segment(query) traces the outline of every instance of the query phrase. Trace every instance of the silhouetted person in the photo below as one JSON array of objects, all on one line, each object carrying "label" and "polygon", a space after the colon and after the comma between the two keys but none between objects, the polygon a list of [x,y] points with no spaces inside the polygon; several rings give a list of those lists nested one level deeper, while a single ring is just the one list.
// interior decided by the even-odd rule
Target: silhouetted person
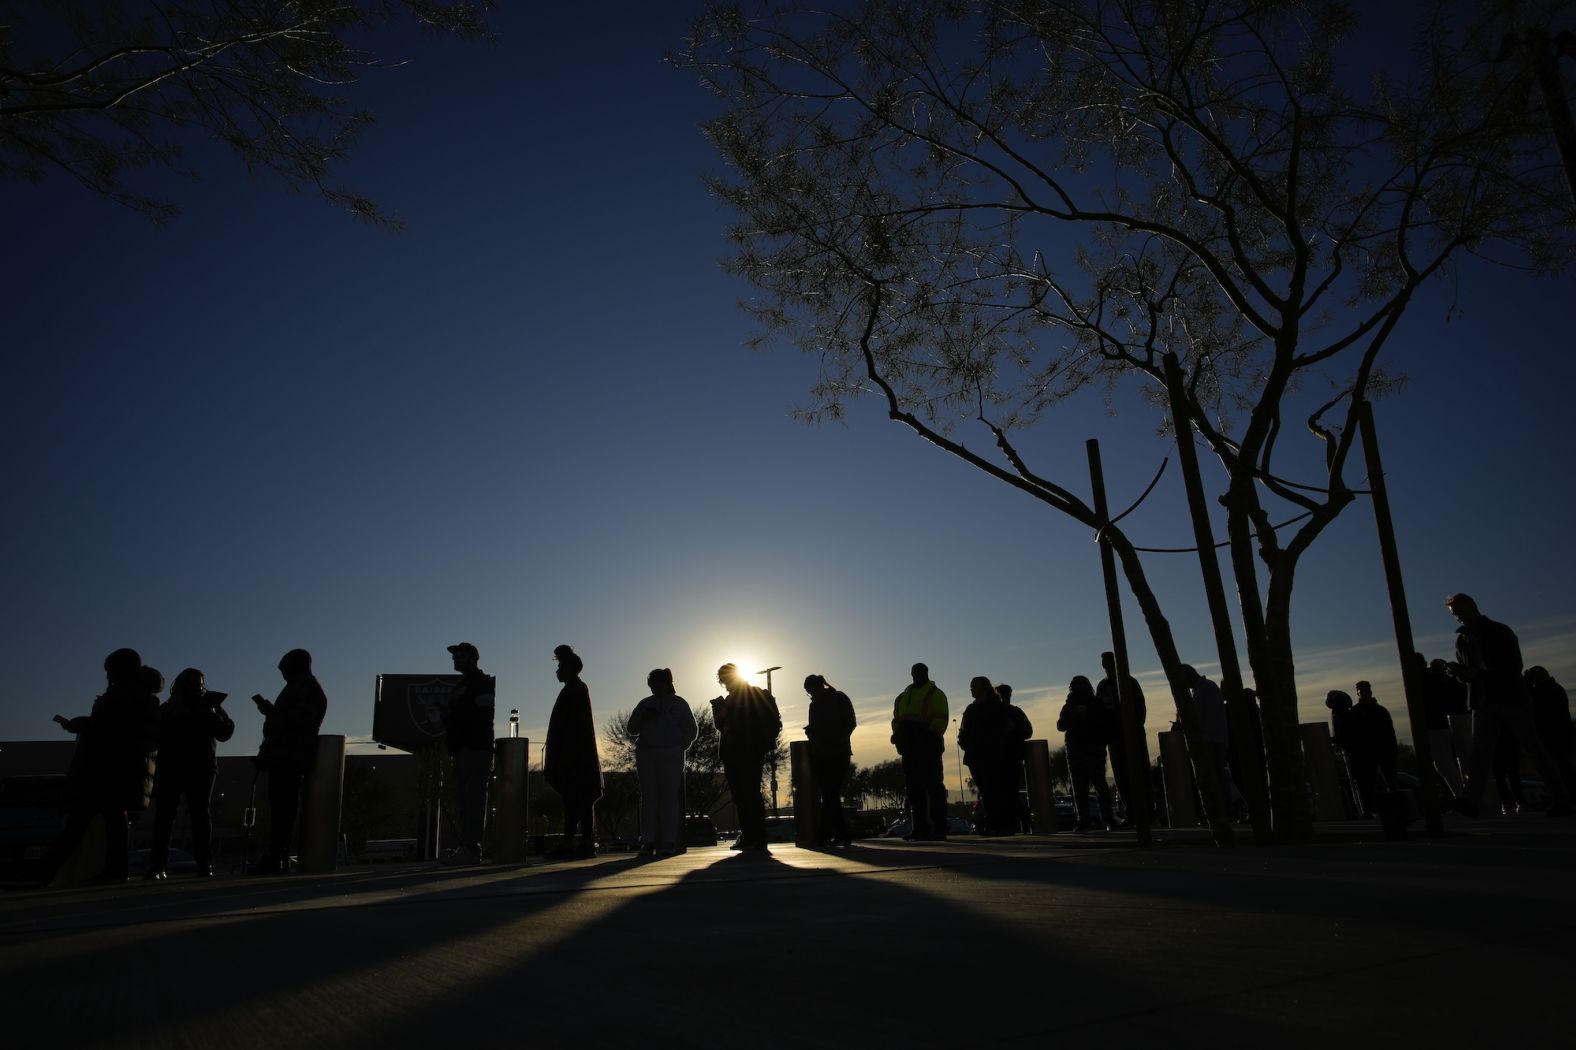
[{"label": "silhouetted person", "polygon": [[446,744],[456,786],[458,844],[441,859],[446,864],[473,864],[481,862],[487,808],[487,798],[493,755],[496,681],[479,669],[479,652],[472,643],[462,642],[447,647],[455,671],[461,675],[461,681],[455,686],[443,711]]},{"label": "silhouetted person", "polygon": [[1369,681],[1356,682],[1357,700],[1348,715],[1348,741],[1345,746],[1350,772],[1358,791],[1364,816],[1377,816],[1381,815],[1381,799],[1397,787],[1397,768],[1398,744],[1391,716],[1374,695]]},{"label": "silhouetted person", "polygon": [[891,739],[901,758],[911,823],[909,838],[915,840],[940,840],[946,838],[948,825],[943,765],[944,735],[949,717],[947,696],[929,677],[928,666],[917,662],[911,669],[912,683],[895,698]]},{"label": "silhouetted person", "polygon": [[714,721],[719,734],[719,751],[726,779],[738,816],[740,832],[734,848],[750,854],[767,852],[766,815],[761,785],[766,756],[773,750],[782,727],[781,717],[774,697],[766,691],[748,683],[734,664],[728,663],[718,669],[717,680],[726,690],[725,695],[712,699]]},{"label": "silhouetted person", "polygon": [[685,754],[697,737],[698,727],[689,703],[675,692],[671,669],[659,668],[649,672],[646,682],[651,693],[637,704],[628,719],[627,729],[636,742],[635,757],[640,790],[641,855],[646,856],[677,854],[682,846]]},{"label": "silhouetted person", "polygon": [[1214,770],[1227,812],[1239,821],[1245,817],[1246,804],[1230,772],[1230,730],[1226,703],[1221,688],[1190,665],[1183,665],[1182,670],[1183,680],[1188,684],[1207,749],[1205,759]]},{"label": "silhouetted person", "polygon": [[317,679],[313,676],[311,654],[303,649],[292,649],[282,657],[277,667],[286,684],[272,703],[257,693],[251,698],[264,717],[263,740],[255,761],[258,770],[267,774],[270,815],[270,848],[250,869],[257,874],[288,874],[290,866],[291,851],[303,783],[315,760],[317,736],[326,713],[327,699]]},{"label": "silhouetted person", "polygon": [[1527,805],[1521,773],[1521,751],[1513,734],[1502,733],[1497,742],[1491,767],[1496,789],[1501,802],[1501,812],[1507,815],[1518,815]]},{"label": "silhouetted person", "polygon": [[1358,800],[1356,783],[1353,777],[1354,764],[1348,755],[1354,739],[1351,715],[1354,704],[1351,695],[1341,690],[1332,690],[1327,693],[1325,705],[1331,712],[1331,737],[1339,776],[1342,783],[1342,802],[1348,820],[1363,814],[1363,806]]},{"label": "silhouetted person", "polygon": [[[545,746],[543,772],[548,784],[562,797],[564,808],[563,840],[552,856],[564,858],[595,857],[597,848],[594,820],[594,804],[603,794],[603,781],[589,690],[580,676],[584,668],[583,659],[568,645],[559,645],[552,651],[557,662],[556,676],[563,685],[551,711]],[[579,843],[573,843],[578,832]]]},{"label": "silhouetted person", "polygon": [[39,864],[46,884],[78,846],[94,817],[102,817],[105,834],[105,861],[100,881],[123,882],[128,875],[128,824],[146,808],[151,790],[150,762],[157,748],[159,702],[155,691],[149,691],[139,653],[126,647],[113,652],[103,661],[108,687],[94,702],[89,715],[68,719],[57,714],[53,720],[78,737],[67,780],[68,821]]},{"label": "silhouetted person", "polygon": [[1465,688],[1450,675],[1444,661],[1438,659],[1431,665],[1421,653],[1414,653],[1414,670],[1422,687],[1425,718],[1434,769],[1446,786],[1452,799],[1460,795],[1464,787],[1456,754],[1449,716],[1465,713]]},{"label": "silhouetted person", "polygon": [[856,725],[856,718],[850,698],[817,674],[811,674],[803,682],[810,699],[807,724],[805,728],[816,791],[819,797],[820,821],[815,839],[815,845],[847,845],[851,842],[843,812],[842,791],[849,773],[851,757],[851,735]]},{"label": "silhouetted person", "polygon": [[1016,831],[1016,809],[1010,798],[1016,792],[1008,778],[1011,748],[1011,719],[1006,706],[987,677],[977,676],[970,681],[971,703],[963,710],[957,736],[957,746],[963,751],[963,760],[974,779],[984,810],[984,816],[977,826],[981,835],[1010,835]]},{"label": "silhouetted person", "polygon": [[1007,775],[1011,785],[1011,802],[1013,818],[1013,826],[1016,831],[1027,834],[1032,831],[1032,814],[1022,789],[1025,782],[1024,766],[1027,750],[1026,744],[1033,733],[1032,724],[1023,709],[1012,704],[1013,688],[1005,683],[997,683],[996,692],[1006,707],[1010,722],[1008,767]]},{"label": "silhouetted person", "polygon": [[155,825],[146,879],[159,880],[167,877],[168,852],[173,827],[182,798],[186,803],[191,835],[191,846],[199,877],[213,876],[211,844],[211,794],[217,771],[217,744],[230,739],[236,726],[221,704],[228,694],[207,690],[204,673],[193,667],[179,672],[170,687],[168,700],[159,708],[159,747],[154,792],[156,806]]},{"label": "silhouetted person", "polygon": [[[1104,711],[1087,677],[1077,676],[1070,681],[1068,693],[1057,722],[1057,729],[1063,732],[1076,813],[1075,831],[1104,830],[1114,823],[1111,791],[1106,779],[1106,749],[1107,731],[1104,725]],[[1092,785],[1098,798],[1098,820],[1089,808],[1088,795]]]},{"label": "silhouetted person", "polygon": [[[1096,695],[1101,704],[1106,732],[1106,744],[1109,751],[1112,774],[1125,812],[1124,827],[1131,825],[1134,819],[1133,802],[1128,775],[1128,764],[1123,724],[1119,704],[1114,653],[1107,650],[1100,655],[1105,675],[1096,687]],[[1145,699],[1136,679],[1129,675],[1123,681],[1126,701],[1134,708],[1134,716],[1141,731],[1147,718],[1147,709]]]},{"label": "silhouetted person", "polygon": [[1566,691],[1540,664],[1527,669],[1524,676],[1530,699],[1534,723],[1541,742],[1560,771],[1568,790],[1576,783],[1576,729],[1573,725]]},{"label": "silhouetted person", "polygon": [[1544,780],[1551,816],[1567,816],[1572,812],[1570,791],[1554,762],[1539,740],[1522,676],[1522,658],[1517,637],[1510,628],[1483,615],[1472,597],[1458,592],[1446,599],[1446,605],[1458,621],[1455,661],[1450,664],[1451,674],[1469,685],[1469,701],[1473,719],[1473,742],[1466,785],[1455,806],[1456,811],[1475,818],[1487,778],[1491,773],[1494,754],[1501,734],[1511,733],[1533,760]]}]

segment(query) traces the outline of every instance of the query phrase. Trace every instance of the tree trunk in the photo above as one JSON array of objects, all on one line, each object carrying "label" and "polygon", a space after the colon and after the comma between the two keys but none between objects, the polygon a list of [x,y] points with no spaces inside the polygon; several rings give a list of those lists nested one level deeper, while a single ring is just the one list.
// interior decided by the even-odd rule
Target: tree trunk
[{"label": "tree trunk", "polygon": [[1295,572],[1295,555],[1282,553],[1270,570],[1263,631],[1264,669],[1255,664],[1255,677],[1271,689],[1275,718],[1264,718],[1267,751],[1272,755],[1272,780],[1285,788],[1275,793],[1274,810],[1277,830],[1284,841],[1305,841],[1312,836],[1312,812],[1307,791],[1308,780],[1301,750],[1298,703],[1290,620],[1292,583]]}]

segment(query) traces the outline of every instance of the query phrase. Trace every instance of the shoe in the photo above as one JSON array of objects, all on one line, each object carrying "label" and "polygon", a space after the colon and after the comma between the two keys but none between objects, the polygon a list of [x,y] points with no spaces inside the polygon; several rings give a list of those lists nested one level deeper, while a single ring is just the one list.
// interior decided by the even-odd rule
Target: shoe
[{"label": "shoe", "polygon": [[745,847],[742,842],[736,839],[728,846],[731,851],[742,851]]},{"label": "shoe", "polygon": [[162,869],[150,869],[144,873],[143,878],[146,881],[164,881],[168,879],[168,874],[166,870]]},{"label": "shoe", "polygon": [[653,847],[648,845],[640,848],[637,852],[637,856],[641,858],[651,858],[657,856],[657,850]]},{"label": "shoe", "polygon": [[570,859],[584,859],[593,858],[598,855],[598,849],[595,843],[580,845],[569,853]]},{"label": "shoe", "polygon": [[215,871],[212,865],[198,865],[194,873],[196,878],[213,878],[215,875]]}]

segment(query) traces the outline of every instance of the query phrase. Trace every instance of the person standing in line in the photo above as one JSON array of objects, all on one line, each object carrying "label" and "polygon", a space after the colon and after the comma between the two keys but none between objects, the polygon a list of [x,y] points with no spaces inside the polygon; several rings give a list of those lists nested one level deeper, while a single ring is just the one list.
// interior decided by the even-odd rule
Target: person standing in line
[{"label": "person standing in line", "polygon": [[819,674],[810,674],[803,682],[809,698],[808,723],[805,727],[814,781],[819,800],[820,822],[815,839],[815,846],[846,846],[851,844],[842,805],[842,790],[849,773],[851,757],[851,735],[856,725],[856,718],[850,699]]},{"label": "person standing in line", "polygon": [[1460,697],[1460,684],[1443,671],[1443,661],[1437,661],[1441,666],[1436,670],[1422,653],[1414,653],[1413,658],[1415,674],[1422,687],[1425,718],[1434,769],[1446,786],[1452,800],[1460,795],[1464,787],[1454,747],[1454,738],[1449,720],[1451,715],[1465,710],[1465,706]]},{"label": "person standing in line", "polygon": [[1182,670],[1183,679],[1189,686],[1208,752],[1205,758],[1213,768],[1228,812],[1239,822],[1247,818],[1247,805],[1230,773],[1230,733],[1226,704],[1221,688],[1190,665],[1183,665]]},{"label": "person standing in line", "polygon": [[[1075,831],[1106,830],[1114,821],[1111,793],[1106,777],[1106,733],[1103,727],[1102,707],[1088,678],[1080,675],[1070,680],[1069,691],[1057,721],[1057,729],[1063,732],[1076,816]],[[1092,785],[1098,800],[1098,822],[1089,810],[1088,795]]]},{"label": "person standing in line", "polygon": [[1011,798],[1016,795],[1016,785],[1010,778],[1012,747],[1012,719],[998,692],[987,677],[977,676],[970,681],[971,702],[962,714],[956,742],[973,777],[983,803],[984,815],[979,831],[982,836],[1012,835],[1016,832],[1017,812]]},{"label": "person standing in line", "polygon": [[724,768],[724,774],[738,817],[740,832],[734,848],[747,854],[764,854],[768,852],[765,805],[761,789],[766,757],[775,746],[782,724],[779,710],[773,696],[767,691],[751,685],[731,662],[718,668],[717,680],[727,691],[712,701],[714,723],[719,733],[719,752]]},{"label": "person standing in line", "polygon": [[911,822],[909,840],[945,840],[947,836],[947,794],[943,770],[944,736],[949,717],[947,695],[930,679],[927,664],[915,663],[911,668],[912,683],[895,698],[891,740],[901,757]]},{"label": "person standing in line", "polygon": [[1457,621],[1456,660],[1449,665],[1451,675],[1469,685],[1469,701],[1473,719],[1473,738],[1466,784],[1453,809],[1475,819],[1487,779],[1492,773],[1493,757],[1501,735],[1508,733],[1529,753],[1544,782],[1549,803],[1547,815],[1559,817],[1572,815],[1571,794],[1557,766],[1539,741],[1525,687],[1519,639],[1509,627],[1483,615],[1472,597],[1461,592],[1448,597],[1445,604]]},{"label": "person standing in line", "polygon": [[227,694],[208,690],[203,672],[191,667],[179,673],[169,688],[169,699],[159,708],[159,749],[154,791],[156,808],[155,827],[146,879],[157,881],[167,878],[168,850],[180,801],[185,798],[191,833],[191,846],[199,877],[212,877],[211,822],[211,795],[217,772],[217,745],[232,738],[236,726],[222,706]]},{"label": "person standing in line", "polygon": [[257,693],[251,698],[264,717],[263,742],[254,761],[258,771],[267,773],[271,829],[269,851],[251,866],[255,874],[288,874],[302,788],[316,756],[316,739],[327,711],[327,698],[313,673],[311,653],[304,649],[292,649],[282,657],[277,667],[286,684],[272,703]]},{"label": "person standing in line", "polygon": [[[555,674],[562,687],[551,712],[545,744],[543,771],[548,784],[562,797],[564,808],[563,842],[551,855],[558,859],[593,858],[597,852],[593,807],[604,791],[589,688],[580,676],[584,668],[583,660],[568,644],[556,646],[553,652],[557,665]],[[579,845],[573,842],[578,831]]]},{"label": "person standing in line", "polygon": [[[1100,703],[1112,773],[1124,813],[1120,827],[1132,827],[1134,819],[1125,737],[1118,692],[1116,685],[1116,667],[1113,651],[1101,652],[1101,661],[1105,674],[1096,687],[1096,696]],[[1134,677],[1128,674],[1122,681],[1122,695],[1133,708],[1136,722],[1142,732],[1147,716],[1146,702],[1140,686]]]},{"label": "person standing in line", "polygon": [[640,791],[641,856],[674,855],[681,852],[683,812],[685,754],[697,737],[698,729],[695,717],[687,701],[676,694],[671,669],[660,668],[651,670],[646,681],[651,694],[639,702],[629,716],[627,729],[636,742],[635,755]]},{"label": "person standing in line", "polygon": [[108,687],[94,702],[89,715],[68,719],[56,714],[54,722],[79,737],[67,778],[68,820],[39,864],[41,884],[52,882],[57,871],[75,852],[94,817],[102,818],[105,834],[105,864],[97,882],[125,882],[129,869],[129,823],[147,807],[151,788],[150,770],[158,744],[158,696],[146,688],[141,657],[134,649],[120,648],[108,655],[103,664]]},{"label": "person standing in line", "polygon": [[481,862],[493,752],[496,680],[479,669],[479,651],[472,643],[462,642],[447,647],[455,670],[462,679],[453,689],[443,715],[446,742],[457,790],[458,845],[445,854],[441,862],[449,865],[476,864]]},{"label": "person standing in line", "polygon": [[1351,774],[1358,788],[1363,815],[1377,817],[1381,815],[1381,798],[1397,788],[1398,743],[1391,715],[1377,700],[1368,681],[1356,682],[1357,699],[1349,714],[1349,741],[1346,748]]},{"label": "person standing in line", "polygon": [[1005,706],[1009,722],[1007,770],[1005,774],[1010,784],[1011,827],[1015,833],[1032,833],[1032,814],[1024,795],[1025,776],[1026,744],[1033,732],[1032,725],[1024,710],[1012,704],[1013,689],[1008,683],[997,683],[996,692]]},{"label": "person standing in line", "polygon": [[1540,664],[1526,669],[1524,676],[1531,704],[1534,724],[1543,745],[1560,771],[1568,790],[1576,783],[1576,729],[1572,722],[1568,697],[1564,688]]}]

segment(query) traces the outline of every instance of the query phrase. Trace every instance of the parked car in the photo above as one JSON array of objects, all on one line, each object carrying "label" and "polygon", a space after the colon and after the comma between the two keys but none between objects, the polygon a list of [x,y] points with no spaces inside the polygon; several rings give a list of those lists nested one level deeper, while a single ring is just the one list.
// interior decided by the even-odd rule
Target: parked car
[{"label": "parked car", "polygon": [[24,862],[36,860],[44,855],[63,827],[66,789],[66,777],[62,775],[9,776],[0,782],[0,871],[8,873],[20,869]]},{"label": "parked car", "polygon": [[719,842],[719,833],[711,817],[705,814],[691,813],[684,818],[684,846],[716,846]]}]

